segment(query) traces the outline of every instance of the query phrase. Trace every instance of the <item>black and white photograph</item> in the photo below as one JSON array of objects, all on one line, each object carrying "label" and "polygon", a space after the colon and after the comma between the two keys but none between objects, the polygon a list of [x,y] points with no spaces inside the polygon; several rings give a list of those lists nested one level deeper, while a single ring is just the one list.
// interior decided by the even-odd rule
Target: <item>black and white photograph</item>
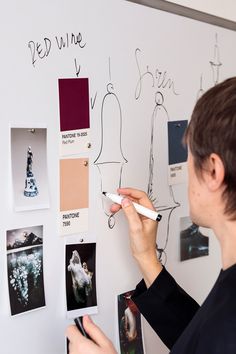
[{"label": "black and white photograph", "polygon": [[8,230],[6,235],[7,239],[7,259],[8,279],[9,295],[11,315],[15,315],[40,308],[45,306],[44,282],[43,275],[43,225],[28,227],[18,229]]},{"label": "black and white photograph", "polygon": [[72,318],[76,316],[82,316],[86,314],[92,314],[97,312],[96,278],[96,271],[95,267],[96,261],[96,243],[83,243],[78,244],[70,244],[66,245],[65,256],[66,292],[67,312],[67,317]]},{"label": "black and white photograph", "polygon": [[191,221],[190,217],[181,217],[180,220],[180,260],[182,261],[190,259],[209,255],[209,238],[206,234],[207,232],[205,228],[204,229]]},{"label": "black and white photograph", "polygon": [[14,209],[17,211],[40,209],[49,208],[49,202],[48,180],[47,171],[47,128],[13,127],[11,129],[11,155],[12,173],[13,195]]},{"label": "black and white photograph", "polygon": [[144,352],[143,338],[142,334],[141,317],[140,313],[137,307],[131,298],[134,290],[118,295],[118,322],[119,334],[120,354],[143,354]]}]

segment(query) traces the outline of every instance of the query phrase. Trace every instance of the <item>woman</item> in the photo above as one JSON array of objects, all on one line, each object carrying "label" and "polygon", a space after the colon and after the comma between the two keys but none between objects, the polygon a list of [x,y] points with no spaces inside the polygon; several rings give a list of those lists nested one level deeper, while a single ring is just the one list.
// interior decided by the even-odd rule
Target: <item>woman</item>
[{"label": "woman", "polygon": [[[132,204],[132,200],[149,208],[154,208],[144,192],[128,188],[117,190],[123,197],[122,208],[128,220],[131,248],[133,256],[136,260],[143,275],[143,280],[139,283],[133,296],[133,300],[139,309],[163,341],[170,349],[171,354],[236,354],[236,198],[236,78],[231,78],[215,86],[205,93],[198,101],[194,109],[185,137],[188,148],[188,194],[191,220],[198,225],[211,228],[218,239],[221,250],[222,269],[214,286],[207,298],[201,307],[187,294],[179,286],[158,260],[156,252],[156,241],[157,223],[137,214]],[[93,342],[81,336],[73,325],[67,329],[67,335],[70,341],[70,354],[112,354],[116,352],[112,344],[96,325],[91,320],[86,315],[83,322],[85,328]],[[117,212],[121,207],[117,205],[112,205],[111,212]]]}]

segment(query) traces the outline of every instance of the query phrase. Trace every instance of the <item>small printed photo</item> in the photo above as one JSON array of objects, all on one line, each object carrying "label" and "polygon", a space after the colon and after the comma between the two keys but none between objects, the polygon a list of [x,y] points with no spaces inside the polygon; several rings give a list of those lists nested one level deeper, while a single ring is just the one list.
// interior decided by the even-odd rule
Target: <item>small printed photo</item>
[{"label": "small printed photo", "polygon": [[209,236],[205,235],[206,231],[194,223],[193,223],[189,217],[181,217],[180,220],[180,260],[182,261],[190,259],[209,255]]},{"label": "small printed photo", "polygon": [[88,314],[97,313],[96,277],[96,271],[95,267],[96,257],[96,243],[85,243],[83,244],[72,244],[66,245],[65,256],[66,289],[67,311],[68,318]]},{"label": "small printed photo", "polygon": [[133,294],[133,290],[122,294],[118,295],[118,322],[119,332],[120,354],[143,354],[144,352],[143,338],[142,333],[141,320],[141,316],[139,311],[137,307],[131,298],[132,294]]},{"label": "small printed photo", "polygon": [[44,226],[41,225],[37,226],[32,226],[23,228],[8,230],[7,233],[7,251],[13,250],[19,248],[33,246],[42,245],[43,243],[43,227]]},{"label": "small printed photo", "polygon": [[39,226],[27,227],[7,231],[7,259],[8,281],[10,306],[11,310],[11,315],[15,315],[40,308],[45,306],[44,282],[43,275],[43,225]]},{"label": "small printed photo", "polygon": [[14,207],[16,211],[30,210],[48,208],[49,204],[48,179],[47,174],[47,132],[46,128],[11,128],[11,155],[12,175],[13,193]]}]

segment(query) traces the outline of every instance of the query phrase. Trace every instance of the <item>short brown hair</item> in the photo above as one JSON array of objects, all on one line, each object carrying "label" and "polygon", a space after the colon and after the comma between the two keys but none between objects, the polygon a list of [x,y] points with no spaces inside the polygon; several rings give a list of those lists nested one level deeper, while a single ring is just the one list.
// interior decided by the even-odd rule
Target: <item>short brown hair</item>
[{"label": "short brown hair", "polygon": [[194,163],[196,172],[201,172],[204,164],[211,153],[216,153],[221,159],[224,165],[225,171],[225,175],[224,179],[225,189],[223,193],[223,197],[225,201],[225,213],[230,215],[231,220],[236,219],[236,77],[232,77],[213,87],[203,94],[197,102],[193,111],[191,119],[185,134],[185,139],[194,158]]}]

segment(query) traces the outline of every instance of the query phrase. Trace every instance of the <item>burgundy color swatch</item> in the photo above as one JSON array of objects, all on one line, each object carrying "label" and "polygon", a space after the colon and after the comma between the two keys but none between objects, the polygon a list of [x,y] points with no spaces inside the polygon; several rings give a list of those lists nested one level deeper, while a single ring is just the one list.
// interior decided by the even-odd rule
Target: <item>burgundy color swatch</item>
[{"label": "burgundy color swatch", "polygon": [[88,78],[72,78],[68,79],[59,79],[59,93],[60,115],[60,131],[64,131],[81,129],[85,129],[90,127],[89,118],[89,95]]}]

